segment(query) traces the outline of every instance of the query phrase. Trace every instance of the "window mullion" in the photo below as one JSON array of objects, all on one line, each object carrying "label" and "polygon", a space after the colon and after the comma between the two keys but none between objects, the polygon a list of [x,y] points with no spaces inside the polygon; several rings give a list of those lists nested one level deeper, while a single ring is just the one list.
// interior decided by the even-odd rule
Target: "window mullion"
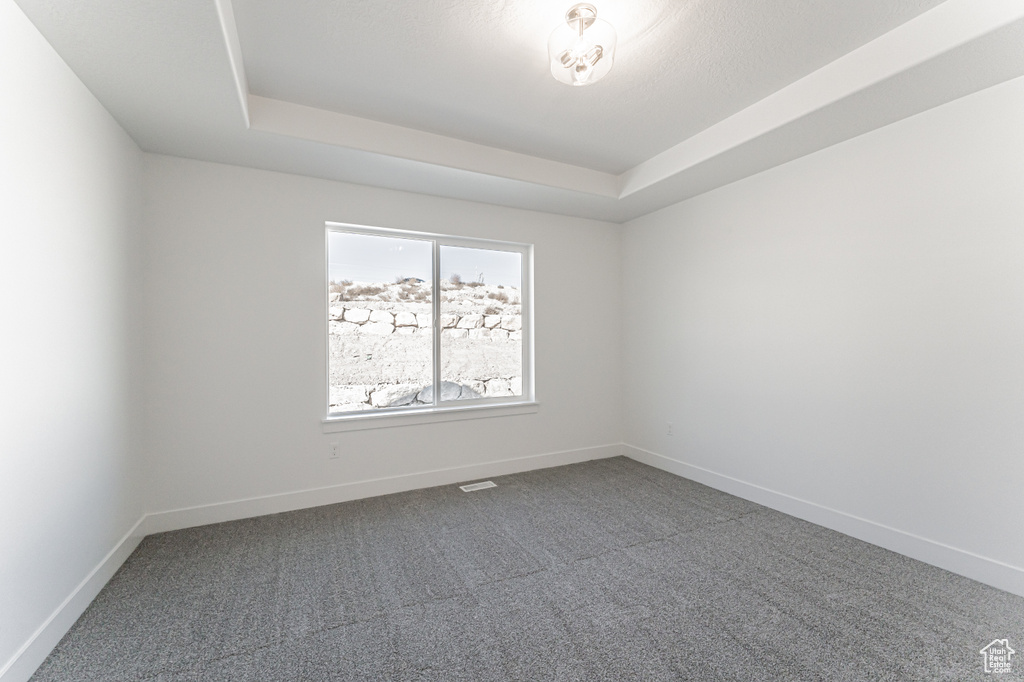
[{"label": "window mullion", "polygon": [[433,379],[433,407],[439,406],[441,393],[441,325],[440,321],[441,313],[440,260],[440,246],[437,240],[432,240],[433,252],[432,285],[434,293],[432,300],[432,323],[433,341],[432,345]]}]

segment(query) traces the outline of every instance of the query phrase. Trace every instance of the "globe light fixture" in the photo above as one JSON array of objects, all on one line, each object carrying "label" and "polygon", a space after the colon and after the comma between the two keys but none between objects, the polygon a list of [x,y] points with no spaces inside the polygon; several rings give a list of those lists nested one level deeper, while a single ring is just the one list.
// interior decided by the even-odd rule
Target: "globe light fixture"
[{"label": "globe light fixture", "polygon": [[578,86],[594,83],[608,73],[613,65],[616,40],[615,29],[607,22],[597,18],[596,7],[587,3],[579,3],[570,8],[565,16],[565,24],[558,27],[552,32],[548,42],[548,50],[551,72],[555,79],[563,83]]}]

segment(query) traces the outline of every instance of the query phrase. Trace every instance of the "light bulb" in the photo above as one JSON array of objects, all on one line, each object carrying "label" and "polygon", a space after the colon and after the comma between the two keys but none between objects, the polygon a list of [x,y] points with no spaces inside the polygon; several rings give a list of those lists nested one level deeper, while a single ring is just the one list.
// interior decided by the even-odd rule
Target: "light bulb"
[{"label": "light bulb", "polygon": [[580,86],[588,84],[588,78],[590,77],[593,70],[592,66],[584,61],[579,61],[572,71],[572,85],[576,86]]}]

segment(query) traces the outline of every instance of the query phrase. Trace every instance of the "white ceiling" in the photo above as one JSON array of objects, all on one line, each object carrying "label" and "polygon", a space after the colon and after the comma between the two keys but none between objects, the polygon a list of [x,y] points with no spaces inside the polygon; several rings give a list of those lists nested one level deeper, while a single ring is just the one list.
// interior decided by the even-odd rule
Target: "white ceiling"
[{"label": "white ceiling", "polygon": [[618,29],[620,45],[612,75],[591,87],[569,88],[551,78],[547,65],[546,40],[572,2],[515,2],[431,0],[381,2],[377,0],[233,0],[249,90],[255,94],[436,133],[615,174],[619,174],[819,68],[938,4],[941,0],[792,0],[768,3],[743,0],[602,0],[598,12]]},{"label": "white ceiling", "polygon": [[144,0],[16,0],[57,50],[144,150],[615,221],[626,220],[1024,73],[1024,4],[1016,0],[792,0],[597,0],[598,13],[616,27],[620,39],[614,68],[603,81],[580,89],[556,83],[547,70],[546,39],[572,3],[544,0]]}]

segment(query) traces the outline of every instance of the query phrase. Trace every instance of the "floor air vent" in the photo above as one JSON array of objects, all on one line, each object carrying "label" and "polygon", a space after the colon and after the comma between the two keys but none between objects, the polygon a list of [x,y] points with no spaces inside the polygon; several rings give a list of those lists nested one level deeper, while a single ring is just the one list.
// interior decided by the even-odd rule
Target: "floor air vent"
[{"label": "floor air vent", "polygon": [[460,489],[465,492],[470,492],[478,490],[496,487],[495,483],[491,481],[486,481],[477,483],[460,486]]}]

